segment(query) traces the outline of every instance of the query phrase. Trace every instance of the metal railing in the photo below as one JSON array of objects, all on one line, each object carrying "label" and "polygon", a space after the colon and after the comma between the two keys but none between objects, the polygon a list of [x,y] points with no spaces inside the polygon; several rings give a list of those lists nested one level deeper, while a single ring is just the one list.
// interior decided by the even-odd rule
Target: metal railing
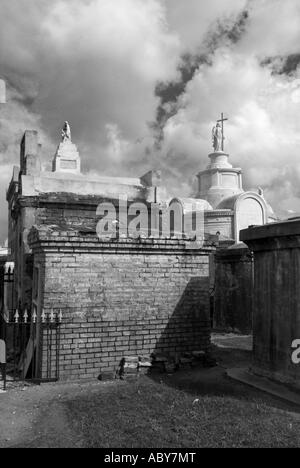
[{"label": "metal railing", "polygon": [[32,312],[26,309],[23,312],[17,309],[9,313],[9,321],[2,320],[2,347],[5,355],[0,357],[2,379],[6,388],[7,379],[15,381],[31,381],[37,383],[55,381],[59,380],[60,327],[62,323],[62,312],[53,310],[46,313],[44,310],[39,317],[35,309]]}]

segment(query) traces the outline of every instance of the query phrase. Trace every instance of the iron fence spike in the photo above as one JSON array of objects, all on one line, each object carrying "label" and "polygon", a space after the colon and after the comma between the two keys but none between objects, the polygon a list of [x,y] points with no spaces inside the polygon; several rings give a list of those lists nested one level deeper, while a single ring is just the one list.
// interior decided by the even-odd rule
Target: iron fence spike
[{"label": "iron fence spike", "polygon": [[28,321],[28,313],[27,309],[25,309],[24,316],[23,317],[25,325]]},{"label": "iron fence spike", "polygon": [[53,308],[50,313],[50,323],[53,323],[54,321],[54,315]]},{"label": "iron fence spike", "polygon": [[42,323],[45,323],[46,319],[46,315],[44,309],[43,310],[41,315]]},{"label": "iron fence spike", "polygon": [[18,309],[16,309],[15,316],[14,315],[15,323],[17,323],[19,322],[19,314]]},{"label": "iron fence spike", "polygon": [[33,323],[36,323],[37,317],[37,313],[35,309],[32,316],[32,319]]}]

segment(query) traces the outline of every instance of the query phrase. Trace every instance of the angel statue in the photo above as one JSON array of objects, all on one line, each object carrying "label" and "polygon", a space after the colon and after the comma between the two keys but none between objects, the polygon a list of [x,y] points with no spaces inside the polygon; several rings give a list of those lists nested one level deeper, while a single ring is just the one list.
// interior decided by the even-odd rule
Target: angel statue
[{"label": "angel statue", "polygon": [[68,122],[69,121],[66,121],[62,130],[62,141],[64,142],[69,140],[70,142],[71,140],[71,131],[70,126]]},{"label": "angel statue", "polygon": [[221,126],[219,122],[218,121],[216,125],[212,130],[212,139],[214,151],[217,152],[222,151],[223,143],[223,134]]}]

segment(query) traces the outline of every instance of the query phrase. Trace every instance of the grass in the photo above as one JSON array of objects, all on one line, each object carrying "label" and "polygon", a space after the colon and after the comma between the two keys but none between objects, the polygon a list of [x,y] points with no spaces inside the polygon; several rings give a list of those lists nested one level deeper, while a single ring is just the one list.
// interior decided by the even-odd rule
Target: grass
[{"label": "grass", "polygon": [[212,368],[196,368],[178,372],[171,376],[159,374],[148,377],[144,376],[132,382],[123,381],[78,383],[68,382],[56,385],[32,386],[23,391],[17,389],[0,396],[0,447],[53,448],[85,447],[122,448],[173,448],[234,447],[300,447],[300,408],[287,403],[226,377],[224,369],[234,367],[248,367],[251,359],[251,352],[247,350],[215,347],[213,352],[220,366]]},{"label": "grass", "polygon": [[237,447],[300,447],[300,419],[294,419],[290,413],[277,409],[258,399],[238,398],[230,396],[198,395],[174,388],[165,382],[157,381],[144,377],[133,383],[125,382],[109,386],[109,391],[103,391],[64,402],[67,417],[74,431],[80,435],[82,443],[85,447],[126,448],[136,447],[159,448]]}]

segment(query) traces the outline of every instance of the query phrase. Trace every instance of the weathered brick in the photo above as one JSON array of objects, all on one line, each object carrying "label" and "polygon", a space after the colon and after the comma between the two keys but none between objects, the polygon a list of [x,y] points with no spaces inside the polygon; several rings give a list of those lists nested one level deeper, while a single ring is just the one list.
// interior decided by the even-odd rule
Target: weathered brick
[{"label": "weathered brick", "polygon": [[[177,350],[184,351],[202,348],[206,350],[209,344],[209,334],[208,253],[200,250],[192,251],[185,250],[181,242],[174,240],[153,240],[148,244],[125,239],[119,242],[101,243],[91,235],[82,237],[77,233],[71,231],[48,239],[45,237],[41,238],[39,248],[43,250],[43,243],[50,242],[53,250],[37,254],[36,260],[46,265],[47,279],[44,284],[44,293],[45,303],[49,308],[62,309],[64,319],[61,329],[60,343],[61,347],[60,360],[61,379],[86,376],[87,369],[90,375],[97,376],[101,367],[115,369],[124,355],[132,356],[149,354],[153,351],[173,352]],[[76,215],[78,223],[83,221],[79,218],[84,214],[80,210]],[[71,246],[75,249],[70,255]],[[71,209],[70,216],[75,216]]]}]

